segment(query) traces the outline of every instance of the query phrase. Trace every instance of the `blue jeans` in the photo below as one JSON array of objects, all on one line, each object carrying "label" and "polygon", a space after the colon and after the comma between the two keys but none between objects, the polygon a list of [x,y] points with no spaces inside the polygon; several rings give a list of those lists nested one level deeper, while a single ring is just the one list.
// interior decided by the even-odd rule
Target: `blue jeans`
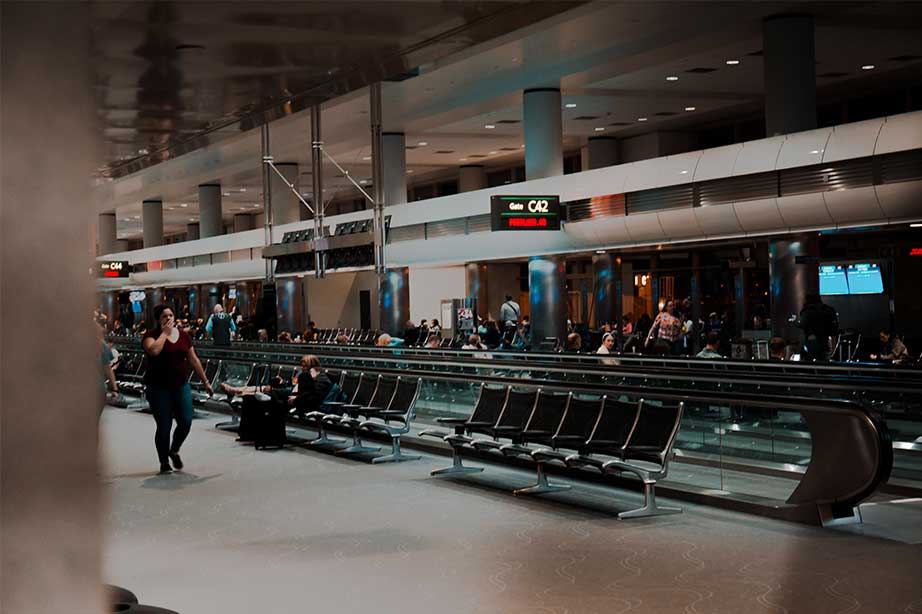
[{"label": "blue jeans", "polygon": [[[193,408],[190,384],[186,383],[178,389],[171,389],[148,385],[146,389],[146,397],[148,401],[156,423],[155,444],[158,456],[161,464],[167,463],[169,454],[178,453],[191,428],[193,413]],[[170,433],[174,418],[177,425],[170,444]]]}]

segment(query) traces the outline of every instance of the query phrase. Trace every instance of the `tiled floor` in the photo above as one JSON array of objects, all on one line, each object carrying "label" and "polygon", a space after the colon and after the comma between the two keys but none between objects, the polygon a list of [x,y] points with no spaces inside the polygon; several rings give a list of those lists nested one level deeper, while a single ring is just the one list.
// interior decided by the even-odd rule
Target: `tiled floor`
[{"label": "tiled floor", "polygon": [[[612,515],[640,502],[637,494],[580,484],[574,491],[539,500],[511,497],[508,488],[529,483],[530,473],[493,468],[466,480],[429,479],[428,470],[445,464],[445,458],[425,457],[421,462],[378,466],[313,451],[258,452],[211,428],[216,420],[197,420],[183,453],[187,472],[157,477],[152,417],[112,408],[103,416],[104,449],[112,506],[107,539],[105,581],[133,589],[141,599],[186,614],[315,612],[488,613],[745,613],[922,613],[922,545],[872,538],[853,533],[813,528],[685,504],[683,515],[618,522]],[[874,522],[888,522],[882,509]]]}]

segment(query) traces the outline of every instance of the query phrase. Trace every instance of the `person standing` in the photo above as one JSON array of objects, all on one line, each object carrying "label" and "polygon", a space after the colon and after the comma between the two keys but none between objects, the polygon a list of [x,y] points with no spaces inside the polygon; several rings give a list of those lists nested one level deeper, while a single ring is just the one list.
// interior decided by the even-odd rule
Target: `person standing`
[{"label": "person standing", "polygon": [[804,334],[804,346],[806,358],[818,361],[828,361],[830,350],[830,337],[837,335],[839,331],[838,315],[834,308],[823,303],[818,293],[806,296],[805,304],[799,315],[799,325]]},{"label": "person standing", "polygon": [[500,321],[507,330],[511,329],[514,330],[519,320],[521,312],[520,305],[515,301],[513,299],[511,295],[507,294],[505,297],[505,301],[502,305],[500,311]]},{"label": "person standing", "polygon": [[652,341],[655,343],[661,341],[668,345],[669,350],[668,354],[674,355],[678,354],[683,322],[680,318],[673,300],[668,300],[662,312],[659,313],[654,321],[646,340],[648,346]]},{"label": "person standing", "polygon": [[[204,384],[206,391],[211,395],[213,391],[200,361],[195,353],[190,335],[176,328],[174,313],[168,305],[161,304],[154,308],[154,326],[146,332],[142,344],[148,362],[145,375],[146,395],[156,423],[155,445],[160,463],[160,474],[169,473],[174,468],[178,470],[184,467],[179,451],[190,430],[193,413],[191,390],[189,383],[190,365]],[[170,433],[174,419],[177,425],[170,441]]]},{"label": "person standing", "polygon": [[222,304],[216,304],[213,309],[213,312],[205,326],[205,331],[211,335],[214,345],[219,346],[229,346],[232,338],[232,334],[236,333],[236,326],[232,317],[225,312]]}]

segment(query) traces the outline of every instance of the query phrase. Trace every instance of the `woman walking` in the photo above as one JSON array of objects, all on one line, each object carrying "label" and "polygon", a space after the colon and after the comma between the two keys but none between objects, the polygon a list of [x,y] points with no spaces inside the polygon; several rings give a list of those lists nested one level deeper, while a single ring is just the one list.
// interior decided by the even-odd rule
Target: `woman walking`
[{"label": "woman walking", "polygon": [[[174,468],[178,470],[183,468],[183,463],[178,453],[190,430],[193,413],[191,390],[188,380],[190,364],[200,378],[209,394],[214,393],[195,352],[189,334],[177,327],[172,309],[166,305],[158,305],[154,310],[154,327],[146,332],[142,344],[147,357],[147,367],[145,375],[146,395],[156,423],[155,444],[160,463],[160,474],[169,473]],[[170,442],[170,432],[174,418],[177,425]]]}]

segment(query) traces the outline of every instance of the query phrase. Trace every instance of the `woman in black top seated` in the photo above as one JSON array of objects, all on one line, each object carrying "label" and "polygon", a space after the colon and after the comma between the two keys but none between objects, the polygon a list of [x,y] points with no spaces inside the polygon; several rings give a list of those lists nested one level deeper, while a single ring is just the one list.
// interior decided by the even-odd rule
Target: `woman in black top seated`
[{"label": "woman in black top seated", "polygon": [[305,413],[319,409],[329,394],[333,384],[326,373],[322,371],[321,363],[316,355],[305,355],[300,360],[300,371],[297,383],[288,396],[288,404],[294,407],[298,413]]}]

